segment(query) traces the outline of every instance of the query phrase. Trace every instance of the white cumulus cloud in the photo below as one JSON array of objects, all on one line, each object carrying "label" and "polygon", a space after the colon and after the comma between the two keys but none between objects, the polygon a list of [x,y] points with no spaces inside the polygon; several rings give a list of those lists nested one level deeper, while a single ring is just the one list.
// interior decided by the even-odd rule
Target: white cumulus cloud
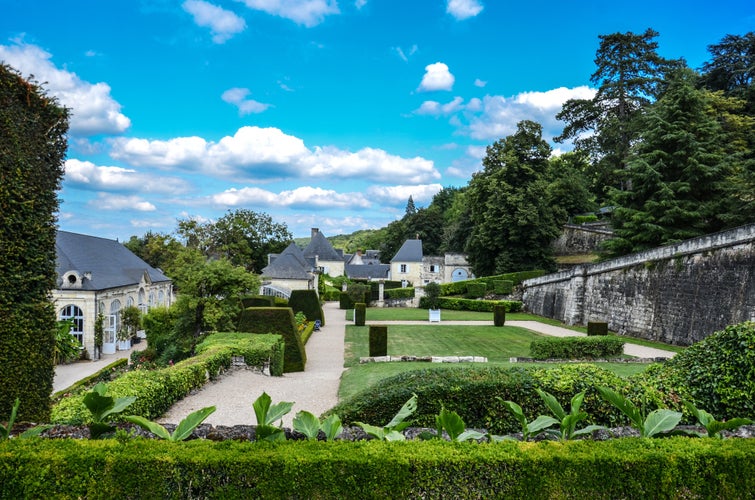
[{"label": "white cumulus cloud", "polygon": [[116,192],[128,191],[165,194],[181,194],[190,191],[191,187],[185,180],[173,177],[164,177],[115,166],[99,166],[89,161],[83,161],[76,159],[68,159],[65,163],[65,175],[64,179],[65,185],[85,190]]},{"label": "white cumulus cloud", "polygon": [[447,5],[446,12],[450,14],[458,20],[463,20],[468,18],[477,16],[484,8],[482,4],[477,0],[448,0]]},{"label": "white cumulus cloud", "polygon": [[276,193],[256,187],[247,187],[239,189],[233,188],[211,196],[212,203],[223,208],[237,206],[279,207],[298,208],[313,210],[321,209],[326,210],[335,208],[348,209],[363,209],[371,207],[371,202],[361,193],[339,193],[335,191],[318,187],[303,186],[292,190],[286,190]]},{"label": "white cumulus cloud", "polygon": [[70,133],[74,136],[88,136],[102,134],[118,134],[127,130],[131,124],[130,119],[121,113],[121,105],[110,95],[111,87],[103,82],[93,84],[83,80],[74,73],[57,68],[51,61],[52,55],[35,45],[20,43],[9,45],[0,45],[0,60],[21,72],[23,76],[33,75],[35,80],[43,82],[45,91],[58,99],[60,104],[70,109]]},{"label": "white cumulus cloud", "polygon": [[240,0],[248,7],[252,9],[261,11],[287,19],[291,20],[307,27],[312,27],[323,22],[325,17],[328,15],[340,13],[336,0]]},{"label": "white cumulus cloud", "polygon": [[245,20],[232,12],[210,3],[203,0],[186,0],[182,5],[183,9],[194,17],[194,21],[198,26],[205,27],[209,27],[213,37],[213,43],[222,44],[236,34],[242,32],[246,27]]},{"label": "white cumulus cloud", "polygon": [[594,95],[596,90],[585,86],[573,88],[559,88],[543,92],[525,92],[509,98],[502,96],[486,96],[482,99],[480,113],[472,117],[467,130],[472,138],[482,140],[497,139],[510,135],[516,131],[516,124],[523,120],[532,120],[542,124],[544,131],[544,137],[548,138],[559,134],[563,124],[556,120],[555,116],[561,109],[564,102],[569,99],[591,99]]},{"label": "white cumulus cloud", "polygon": [[155,205],[136,195],[126,196],[121,196],[102,193],[98,193],[97,198],[88,203],[89,206],[98,210],[115,210],[119,211],[126,210],[132,210],[142,212],[151,212],[157,209]]},{"label": "white cumulus cloud", "polygon": [[425,70],[426,70],[418,89],[420,91],[429,91],[444,90],[449,91],[452,89],[455,79],[455,77],[451,74],[447,65],[441,62],[437,62],[426,66]]},{"label": "white cumulus cloud", "polygon": [[225,91],[221,96],[222,100],[237,107],[239,111],[239,115],[242,116],[249,114],[254,114],[263,112],[269,108],[270,104],[262,103],[252,99],[248,99],[247,96],[251,93],[249,89],[245,88],[232,88]]},{"label": "white cumulus cloud", "polygon": [[392,155],[381,149],[365,148],[353,152],[330,146],[308,149],[300,138],[286,134],[276,128],[263,128],[247,126],[241,128],[232,136],[227,136],[216,142],[207,141],[199,137],[183,137],[166,140],[151,140],[135,138],[117,138],[111,142],[111,156],[132,166],[149,166],[172,170],[183,170],[236,180],[253,181],[287,178],[316,178],[363,179],[380,183],[395,182],[398,178],[409,183],[419,183],[437,180],[440,176],[432,161],[420,157],[408,158]]},{"label": "white cumulus cloud", "polygon": [[463,99],[457,96],[451,101],[445,104],[435,101],[425,101],[416,112],[417,114],[424,115],[438,116],[443,115],[449,115],[457,112],[463,109]]},{"label": "white cumulus cloud", "polygon": [[481,88],[486,86],[487,85],[487,81],[484,81],[478,78],[476,80],[475,78],[474,85],[477,87]]},{"label": "white cumulus cloud", "polygon": [[410,195],[414,202],[424,205],[428,205],[432,200],[433,196],[444,188],[441,184],[434,183],[432,184],[402,185],[384,186],[373,186],[368,188],[367,193],[371,199],[378,203],[395,206],[405,206]]},{"label": "white cumulus cloud", "polygon": [[364,148],[356,152],[351,152],[332,147],[317,147],[311,156],[307,157],[303,162],[307,167],[308,174],[313,177],[330,178],[353,178],[382,183],[394,182],[398,179],[410,183],[419,183],[440,178],[440,173],[435,169],[432,161],[420,157],[408,158],[392,155],[381,149],[369,148]]}]

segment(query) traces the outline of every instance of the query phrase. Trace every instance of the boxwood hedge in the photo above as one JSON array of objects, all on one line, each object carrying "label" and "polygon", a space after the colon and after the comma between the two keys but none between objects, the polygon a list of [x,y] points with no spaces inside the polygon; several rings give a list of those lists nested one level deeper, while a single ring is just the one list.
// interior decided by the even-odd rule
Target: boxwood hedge
[{"label": "boxwood hedge", "polygon": [[345,498],[750,498],[755,490],[755,439],[693,439],[677,437],[666,439],[619,439],[602,442],[582,441],[526,443],[512,442],[482,444],[433,441],[392,443],[379,441],[341,442],[290,441],[281,443],[215,442],[200,440],[178,443],[134,438],[122,444],[115,439],[96,441],[81,440],[13,439],[0,443],[0,480],[3,498]]},{"label": "boxwood hedge", "polygon": [[546,337],[533,340],[530,345],[530,356],[535,359],[581,359],[614,358],[619,357],[623,354],[624,340],[614,336],[596,336],[592,337]]}]

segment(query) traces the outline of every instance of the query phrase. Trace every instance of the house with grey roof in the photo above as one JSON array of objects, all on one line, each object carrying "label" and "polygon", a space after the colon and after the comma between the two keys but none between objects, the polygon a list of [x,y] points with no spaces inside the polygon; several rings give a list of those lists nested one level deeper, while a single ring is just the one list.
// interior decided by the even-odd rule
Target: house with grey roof
[{"label": "house with grey roof", "polygon": [[351,279],[364,280],[384,280],[389,278],[390,274],[390,264],[382,264],[379,257],[380,253],[376,250],[368,250],[363,254],[360,250],[353,254],[345,256],[344,274]]},{"label": "house with grey roof", "polygon": [[56,264],[57,284],[52,293],[58,319],[73,319],[73,328],[71,332],[90,355],[95,356],[94,333],[98,316],[102,314],[104,331],[102,349],[102,354],[112,354],[118,348],[129,349],[131,343],[117,343],[117,333],[122,328],[121,313],[124,308],[131,306],[137,307],[143,312],[154,306],[170,306],[174,300],[172,281],[159,270],[152,267],[134,254],[118,241],[58,230],[56,237]]},{"label": "house with grey roof", "polygon": [[262,284],[260,290],[260,294],[289,298],[292,290],[299,290],[318,289],[319,271],[316,258],[306,258],[302,250],[295,243],[291,243],[281,254],[268,254],[268,265],[261,270]]},{"label": "house with grey roof", "polygon": [[316,267],[321,268],[322,273],[335,277],[344,275],[344,255],[335,250],[330,242],[318,228],[311,228],[311,238],[309,243],[302,252],[306,258],[313,259]]},{"label": "house with grey roof", "polygon": [[407,239],[391,260],[390,269],[390,279],[405,282],[407,286],[422,287],[431,282],[444,283],[469,279],[474,277],[471,267],[463,254],[449,253],[439,256],[427,256],[423,255],[422,243],[421,239]]}]

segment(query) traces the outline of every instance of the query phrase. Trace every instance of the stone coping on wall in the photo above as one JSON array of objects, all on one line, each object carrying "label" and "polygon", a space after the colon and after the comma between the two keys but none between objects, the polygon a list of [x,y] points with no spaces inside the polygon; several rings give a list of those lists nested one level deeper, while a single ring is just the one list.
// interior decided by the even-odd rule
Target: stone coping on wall
[{"label": "stone coping on wall", "polygon": [[732,229],[691,239],[675,244],[631,254],[607,261],[594,264],[576,266],[570,270],[546,275],[541,277],[529,279],[523,282],[524,288],[528,287],[569,280],[574,277],[580,275],[584,276],[602,273],[628,267],[639,265],[649,261],[656,261],[686,256],[692,254],[715,250],[721,248],[752,243],[755,239],[755,224],[750,224]]},{"label": "stone coping on wall", "polygon": [[394,362],[421,362],[444,363],[462,363],[466,362],[477,363],[485,363],[488,361],[486,357],[472,356],[413,356],[404,355],[400,356],[386,356],[364,357],[360,357],[360,363]]}]

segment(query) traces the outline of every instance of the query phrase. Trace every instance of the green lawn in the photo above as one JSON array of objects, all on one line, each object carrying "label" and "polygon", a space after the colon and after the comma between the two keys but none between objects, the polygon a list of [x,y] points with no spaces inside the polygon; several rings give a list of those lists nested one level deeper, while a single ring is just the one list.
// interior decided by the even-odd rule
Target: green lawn
[{"label": "green lawn", "polygon": [[[488,365],[515,366],[507,360],[511,357],[529,356],[529,343],[541,335],[522,328],[506,326],[502,327],[486,326],[463,326],[436,324],[425,325],[392,325],[388,327],[388,354],[396,356],[403,355],[430,356],[483,356],[488,358]],[[368,387],[379,380],[405,371],[425,368],[429,366],[443,368],[460,366],[455,364],[440,365],[421,362],[402,362],[359,364],[359,358],[368,356],[368,326],[360,327],[350,325],[346,327],[345,348],[345,365],[347,369],[342,376],[339,392],[339,399],[343,399]],[[621,376],[626,376],[643,371],[648,366],[643,364],[611,363],[601,363],[600,365],[615,372]],[[516,366],[540,366],[553,367],[553,364],[516,364]]]},{"label": "green lawn", "polygon": [[[366,321],[428,321],[428,311],[424,309],[410,308],[366,308]],[[441,320],[452,321],[493,321],[492,313],[488,312],[441,310]],[[566,325],[557,320],[526,313],[507,313],[506,321],[538,321],[542,323],[569,329],[583,333],[587,331],[586,327]],[[622,337],[626,342],[676,352],[684,351],[684,347],[630,337]],[[353,308],[345,311],[347,321],[353,321]]]}]

